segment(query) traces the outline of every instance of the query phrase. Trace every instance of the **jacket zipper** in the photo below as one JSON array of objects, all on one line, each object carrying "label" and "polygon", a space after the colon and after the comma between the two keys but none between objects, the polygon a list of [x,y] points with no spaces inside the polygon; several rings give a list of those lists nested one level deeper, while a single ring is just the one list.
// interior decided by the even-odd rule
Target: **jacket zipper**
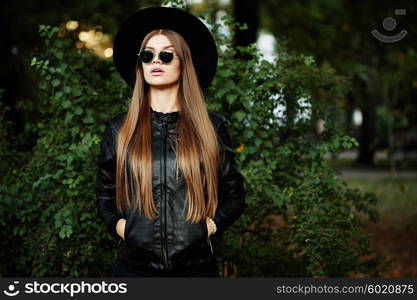
[{"label": "jacket zipper", "polygon": [[211,241],[210,236],[208,236],[207,239],[208,243],[210,247],[211,252],[214,256],[214,253]]},{"label": "jacket zipper", "polygon": [[[163,118],[162,135],[161,144],[161,172],[161,180],[163,177],[163,183],[161,186],[161,201],[162,215],[161,222],[162,220],[161,229],[161,240],[165,265],[167,269],[171,269],[170,265],[168,261],[167,247],[166,220],[166,145],[167,127],[167,123],[165,118]],[[162,159],[163,155],[163,161]]]}]

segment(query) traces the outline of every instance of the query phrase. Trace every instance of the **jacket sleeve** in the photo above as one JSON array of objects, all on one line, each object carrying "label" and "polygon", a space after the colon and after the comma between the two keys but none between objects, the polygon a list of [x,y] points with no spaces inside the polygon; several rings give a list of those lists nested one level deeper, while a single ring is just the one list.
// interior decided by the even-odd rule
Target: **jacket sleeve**
[{"label": "jacket sleeve", "polygon": [[96,204],[99,217],[105,222],[107,229],[113,237],[119,237],[116,231],[116,225],[119,219],[125,217],[118,213],[116,209],[115,199],[116,199],[115,179],[116,167],[116,154],[115,156],[116,143],[115,134],[109,120],[104,131],[102,138],[100,149],[100,153],[97,162],[98,168],[96,178]]},{"label": "jacket sleeve", "polygon": [[218,206],[214,218],[213,218],[217,228],[215,235],[220,236],[239,218],[246,208],[245,198],[246,192],[244,185],[244,178],[237,166],[235,159],[236,152],[232,148],[232,144],[230,136],[228,132],[229,123],[225,118],[219,126],[218,133],[220,137],[224,151],[224,159],[222,162],[220,170],[218,188]]}]

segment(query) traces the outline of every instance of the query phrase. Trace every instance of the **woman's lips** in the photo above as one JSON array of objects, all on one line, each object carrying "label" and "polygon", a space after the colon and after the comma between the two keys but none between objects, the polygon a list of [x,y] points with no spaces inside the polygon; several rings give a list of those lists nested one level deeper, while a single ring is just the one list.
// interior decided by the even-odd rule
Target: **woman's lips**
[{"label": "woman's lips", "polygon": [[162,71],[158,71],[160,72],[151,72],[151,75],[154,76],[159,76],[163,75],[164,72]]}]

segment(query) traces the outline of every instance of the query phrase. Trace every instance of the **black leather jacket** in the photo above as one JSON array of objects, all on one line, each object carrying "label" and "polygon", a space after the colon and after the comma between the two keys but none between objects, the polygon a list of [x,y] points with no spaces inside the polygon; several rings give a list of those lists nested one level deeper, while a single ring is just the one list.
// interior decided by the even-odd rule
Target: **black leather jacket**
[{"label": "black leather jacket", "polygon": [[[246,192],[244,185],[244,179],[237,166],[234,158],[236,153],[232,148],[230,137],[227,130],[228,122],[225,117],[217,113],[209,112],[210,119],[221,139],[226,156],[220,167],[218,207],[214,218],[217,228],[217,232],[208,237],[208,229],[205,221],[195,224],[185,220],[182,215],[187,187],[184,179],[180,174],[178,184],[175,175],[176,159],[173,140],[177,135],[176,126],[179,116],[179,112],[164,113],[152,110],[152,140],[153,174],[152,180],[154,201],[160,214],[156,219],[152,220],[146,218],[143,212],[140,216],[131,211],[121,215],[116,211],[115,200],[115,181],[116,159],[115,152],[118,132],[126,115],[126,112],[117,115],[107,122],[101,144],[101,151],[97,161],[98,169],[96,180],[96,202],[99,215],[105,223],[109,232],[115,237],[119,239],[119,245],[117,258],[126,263],[143,270],[191,270],[216,260],[218,240],[223,234],[225,230],[237,220],[246,208],[245,198]],[[127,220],[125,228],[125,241],[116,232],[116,224],[121,217]]]}]

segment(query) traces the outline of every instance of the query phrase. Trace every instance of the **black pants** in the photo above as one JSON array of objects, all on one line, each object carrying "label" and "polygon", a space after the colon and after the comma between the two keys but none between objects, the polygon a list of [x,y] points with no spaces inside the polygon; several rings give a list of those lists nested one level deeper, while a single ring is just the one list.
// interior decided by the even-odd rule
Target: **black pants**
[{"label": "black pants", "polygon": [[173,271],[171,272],[155,273],[151,273],[147,271],[139,270],[132,267],[119,260],[116,259],[113,269],[112,277],[201,277],[205,278],[212,277],[219,277],[219,273],[217,261],[210,264],[192,272],[184,273],[186,272],[177,272]]}]

